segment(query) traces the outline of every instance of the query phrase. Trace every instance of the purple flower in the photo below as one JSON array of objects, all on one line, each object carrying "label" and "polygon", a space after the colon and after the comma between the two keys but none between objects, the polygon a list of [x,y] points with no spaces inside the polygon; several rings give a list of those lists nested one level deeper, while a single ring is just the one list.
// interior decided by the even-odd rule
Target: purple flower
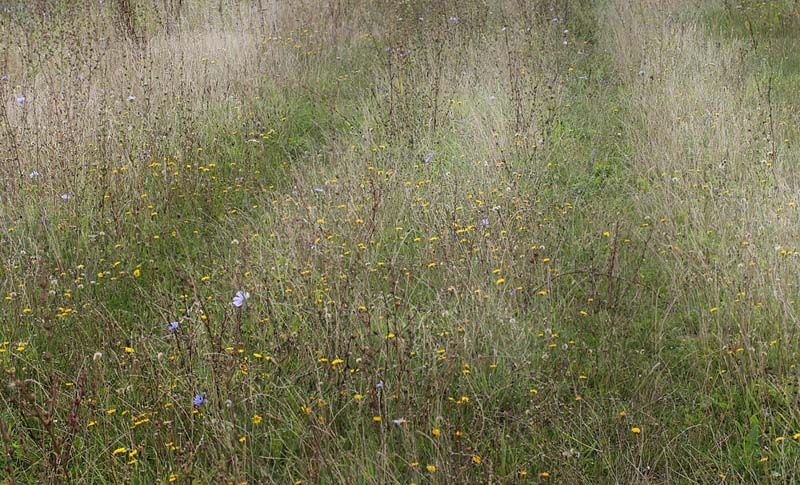
[{"label": "purple flower", "polygon": [[174,331],[178,329],[179,327],[179,323],[178,321],[174,321],[170,323],[168,328],[169,328],[170,331]]},{"label": "purple flower", "polygon": [[487,218],[485,218],[480,221],[481,226],[488,226],[489,224],[489,219]]},{"label": "purple flower", "polygon": [[434,157],[434,153],[432,152],[428,152],[425,157],[424,160],[424,161],[426,164],[430,162],[433,158]]},{"label": "purple flower", "polygon": [[381,380],[375,386],[376,389],[380,389],[383,388],[384,384],[384,382],[385,381]]},{"label": "purple flower", "polygon": [[458,20],[456,16],[453,16],[449,18],[449,22],[452,23],[456,23]]},{"label": "purple flower", "polygon": [[324,191],[324,189],[320,188],[314,188],[315,192],[319,193],[323,193]]},{"label": "purple flower", "polygon": [[21,104],[25,102],[26,101],[26,97],[23,95],[16,97],[16,102],[19,104]]},{"label": "purple flower", "polygon": [[232,300],[232,304],[237,307],[241,307],[244,303],[245,300],[250,298],[250,294],[251,293],[247,292],[238,291],[236,295]]},{"label": "purple flower", "polygon": [[70,200],[72,196],[69,194],[66,193],[61,195],[61,199],[66,200]]},{"label": "purple flower", "polygon": [[40,174],[38,171],[34,170],[28,174],[29,178],[34,178],[40,176]]},{"label": "purple flower", "polygon": [[391,421],[399,427],[408,422],[407,421],[405,418],[401,417],[400,418],[394,419]]},{"label": "purple flower", "polygon": [[193,399],[192,402],[194,406],[199,406],[203,404],[208,402],[205,394],[196,394]]},{"label": "purple flower", "polygon": [[127,99],[129,101],[134,101],[136,100],[136,96],[132,95],[129,95]]}]

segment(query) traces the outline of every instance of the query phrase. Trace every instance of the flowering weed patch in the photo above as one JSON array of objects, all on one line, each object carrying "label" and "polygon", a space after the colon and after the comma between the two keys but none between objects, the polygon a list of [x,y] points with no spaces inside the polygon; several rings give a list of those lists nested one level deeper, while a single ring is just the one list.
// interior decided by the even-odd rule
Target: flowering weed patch
[{"label": "flowering weed patch", "polygon": [[800,457],[800,418],[796,408],[797,178],[791,161],[797,158],[796,62],[787,55],[799,45],[793,3],[657,1],[484,2],[374,1],[227,2],[99,1],[77,9],[49,1],[0,13],[0,117],[0,306],[0,366],[5,380],[0,393],[0,471],[7,482],[346,483],[709,482],[793,482]]}]

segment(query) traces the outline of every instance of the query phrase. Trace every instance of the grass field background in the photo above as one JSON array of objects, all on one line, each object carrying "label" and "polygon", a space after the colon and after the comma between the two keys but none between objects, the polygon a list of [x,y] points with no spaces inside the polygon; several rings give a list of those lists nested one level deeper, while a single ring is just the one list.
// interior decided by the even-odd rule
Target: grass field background
[{"label": "grass field background", "polygon": [[502,0],[498,1],[370,0],[118,0],[99,2],[34,1],[0,4],[0,358],[0,473],[6,483],[414,483],[791,483],[800,479],[799,276],[800,7],[795,0]]}]

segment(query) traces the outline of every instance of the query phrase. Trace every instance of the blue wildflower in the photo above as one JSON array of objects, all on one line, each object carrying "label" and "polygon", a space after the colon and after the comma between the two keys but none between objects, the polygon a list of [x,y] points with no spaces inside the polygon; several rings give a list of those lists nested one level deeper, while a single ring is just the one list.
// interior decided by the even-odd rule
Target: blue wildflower
[{"label": "blue wildflower", "polygon": [[232,300],[232,304],[237,307],[241,307],[243,304],[245,300],[250,298],[250,294],[251,293],[247,292],[238,291],[236,295]]}]

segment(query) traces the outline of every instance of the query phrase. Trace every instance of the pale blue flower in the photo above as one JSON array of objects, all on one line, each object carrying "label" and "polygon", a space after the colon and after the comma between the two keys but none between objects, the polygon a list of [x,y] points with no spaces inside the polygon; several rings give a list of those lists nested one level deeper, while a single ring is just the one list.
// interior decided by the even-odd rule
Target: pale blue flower
[{"label": "pale blue flower", "polygon": [[245,300],[250,298],[250,294],[251,293],[247,292],[238,291],[236,295],[232,300],[232,304],[237,307],[241,307],[244,303]]}]

